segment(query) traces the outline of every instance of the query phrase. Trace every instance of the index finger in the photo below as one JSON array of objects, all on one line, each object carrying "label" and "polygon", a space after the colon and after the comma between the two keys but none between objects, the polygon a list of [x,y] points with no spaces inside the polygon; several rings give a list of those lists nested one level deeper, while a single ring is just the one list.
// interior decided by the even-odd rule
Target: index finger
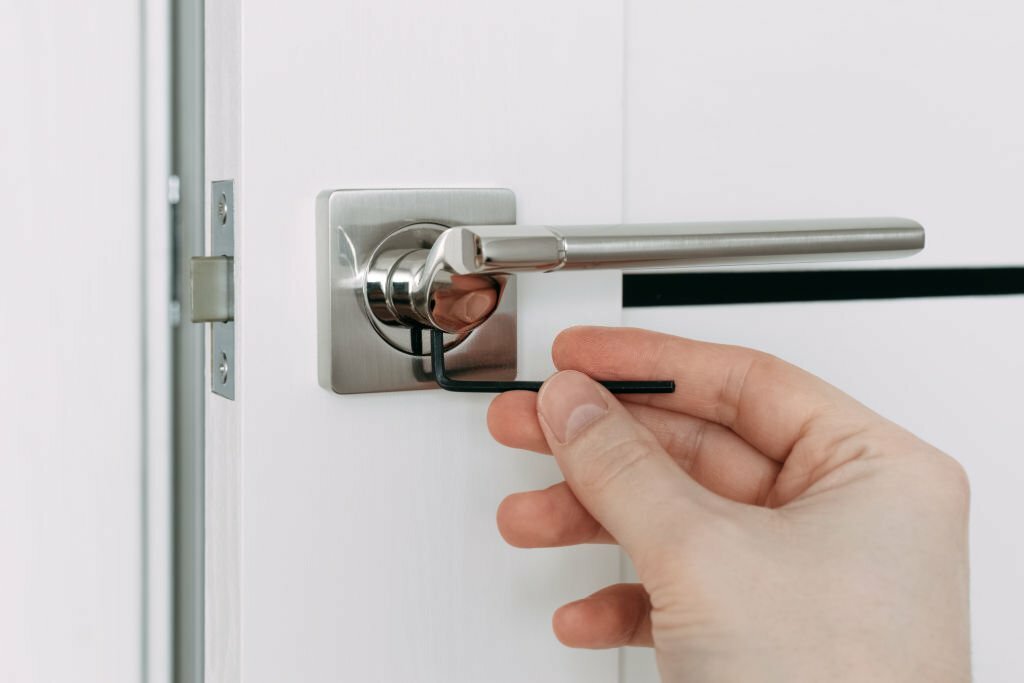
[{"label": "index finger", "polygon": [[783,461],[814,419],[839,413],[846,416],[861,414],[867,419],[874,414],[852,398],[810,373],[768,354],[747,348],[702,342],[634,328],[573,327],[561,333],[554,342],[552,354],[556,368],[577,370],[597,379],[619,380],[634,379],[675,379],[677,389],[673,394],[621,395],[620,400],[643,403],[684,413],[726,426],[767,456]]}]

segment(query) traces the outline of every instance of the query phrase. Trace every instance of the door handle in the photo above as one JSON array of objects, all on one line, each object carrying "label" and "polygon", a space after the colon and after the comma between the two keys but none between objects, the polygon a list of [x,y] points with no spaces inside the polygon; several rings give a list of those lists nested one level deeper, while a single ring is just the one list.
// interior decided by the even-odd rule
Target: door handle
[{"label": "door handle", "polygon": [[[515,194],[505,189],[392,189],[323,191],[317,199],[320,384],[340,394],[438,387],[464,391],[497,391],[513,388],[535,389],[540,382],[508,384],[515,377],[516,355],[515,273],[601,268],[638,269],[892,258],[912,255],[924,248],[925,234],[921,224],[905,218],[841,218],[715,222],[556,226],[515,224]],[[671,391],[670,382],[647,381],[610,387],[614,391]]]},{"label": "door handle", "polygon": [[924,245],[924,230],[916,221],[899,218],[841,218],[784,220],[555,226],[485,225],[450,228],[436,244],[459,273],[547,271],[567,269],[677,267],[776,263],[827,260],[907,256],[920,251]]},{"label": "door handle", "polygon": [[836,218],[826,219],[560,226],[472,225],[445,229],[429,249],[391,249],[378,254],[370,266],[367,287],[372,309],[381,321],[463,334],[483,323],[496,307],[503,290],[499,276],[518,273],[603,268],[634,269],[894,258],[912,255],[924,248],[925,230],[915,221],[902,218]]}]

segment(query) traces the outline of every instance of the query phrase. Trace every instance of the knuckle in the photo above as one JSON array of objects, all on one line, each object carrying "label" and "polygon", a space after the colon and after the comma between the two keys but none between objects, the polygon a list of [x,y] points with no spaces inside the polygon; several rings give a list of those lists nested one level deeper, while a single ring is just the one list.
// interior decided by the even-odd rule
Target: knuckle
[{"label": "knuckle", "polygon": [[719,413],[718,421],[728,426],[735,424],[741,410],[741,406],[744,401],[748,379],[754,374],[762,374],[770,376],[780,371],[787,363],[774,355],[758,350],[746,350],[747,354],[743,362],[733,365],[726,374],[720,390]]},{"label": "knuckle", "polygon": [[969,507],[970,501],[970,485],[968,473],[961,463],[954,458],[944,453],[940,453],[935,484],[935,491],[945,499],[959,508],[965,509]]},{"label": "knuckle", "polygon": [[964,520],[969,514],[971,492],[968,473],[961,463],[954,458],[939,450],[927,445],[923,449],[919,440],[916,449],[907,457],[900,458],[893,461],[893,466],[898,468],[903,480],[912,483],[906,490],[914,492],[912,496],[923,504],[933,514],[952,514]]},{"label": "knuckle", "polygon": [[685,472],[692,473],[703,450],[710,423],[702,420],[691,432],[686,447],[681,450],[682,456],[679,461],[680,465]]},{"label": "knuckle", "polygon": [[576,478],[578,485],[598,495],[606,491],[625,475],[634,471],[648,459],[656,455],[657,450],[650,442],[640,438],[632,438],[605,445],[597,445],[590,447],[590,453],[583,458]]}]

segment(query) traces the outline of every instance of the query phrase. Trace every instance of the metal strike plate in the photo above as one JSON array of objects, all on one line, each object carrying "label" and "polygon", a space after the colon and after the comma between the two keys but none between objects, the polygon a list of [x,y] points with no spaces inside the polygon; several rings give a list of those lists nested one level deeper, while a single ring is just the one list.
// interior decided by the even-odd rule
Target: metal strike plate
[{"label": "metal strike plate", "polygon": [[[515,195],[507,189],[380,189],[322,191],[316,202],[317,225],[318,337],[319,381],[323,387],[341,394],[438,388],[431,374],[429,333],[381,323],[369,311],[365,289],[366,270],[376,250],[383,248],[428,248],[445,228],[466,225],[515,225]],[[516,375],[516,298],[514,277],[510,277],[496,311],[480,327],[461,337],[445,335],[445,369],[453,379],[514,379]],[[413,339],[412,334],[421,334],[419,341]]]},{"label": "metal strike plate", "polygon": [[[233,303],[231,303],[231,320],[211,322],[211,390],[216,394],[233,400],[235,396],[235,329]],[[235,205],[233,190],[233,179],[211,182],[210,210],[211,214],[211,257],[227,257],[233,264],[234,254]],[[229,296],[233,299],[233,282],[228,281]],[[233,267],[228,269],[229,277],[233,279]]]}]

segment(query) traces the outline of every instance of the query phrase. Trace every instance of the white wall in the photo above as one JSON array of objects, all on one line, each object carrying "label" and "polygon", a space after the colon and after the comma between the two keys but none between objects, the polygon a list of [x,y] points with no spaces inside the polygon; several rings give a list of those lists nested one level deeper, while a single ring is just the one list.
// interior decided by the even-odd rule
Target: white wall
[{"label": "white wall", "polygon": [[[167,523],[166,507],[144,516],[144,458],[162,449],[146,449],[147,439],[166,440],[166,421],[160,400],[147,400],[147,388],[166,390],[165,345],[152,333],[167,329],[166,305],[151,318],[144,313],[144,297],[167,297],[160,264],[166,254],[165,198],[144,199],[167,180],[146,172],[166,162],[166,97],[159,80],[148,80],[143,91],[142,27],[154,29],[152,47],[164,39],[159,13],[145,23],[140,1],[102,0],[85,3],[37,1],[0,3],[0,225],[4,257],[0,273],[0,679],[8,683],[63,681],[126,683],[142,680],[144,628],[144,585],[166,582],[165,554],[151,554],[154,569],[143,582],[145,520]],[[165,480],[151,481],[150,504],[166,492]],[[165,665],[166,642],[150,648],[151,656]],[[150,600],[150,611],[166,618],[166,601]],[[154,108],[148,129],[143,127],[143,102]],[[145,240],[144,225],[152,229],[152,239]]]}]

